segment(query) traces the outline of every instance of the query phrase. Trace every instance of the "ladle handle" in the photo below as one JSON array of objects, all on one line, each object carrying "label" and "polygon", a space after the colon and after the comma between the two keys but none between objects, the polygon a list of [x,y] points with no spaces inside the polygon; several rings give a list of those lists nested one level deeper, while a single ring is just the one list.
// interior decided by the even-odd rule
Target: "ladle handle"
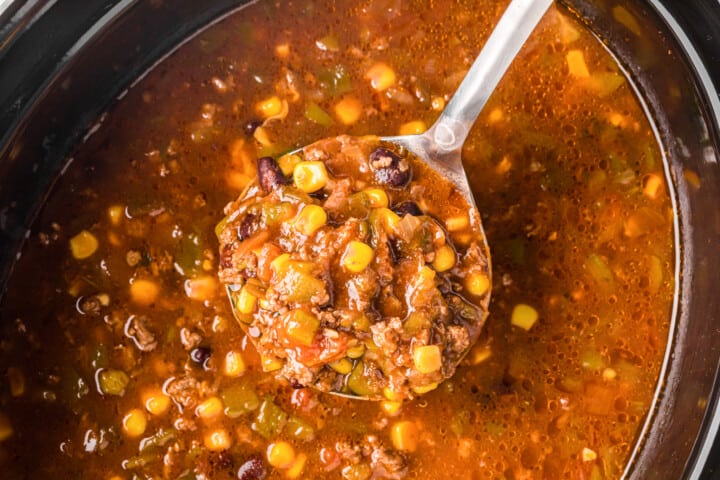
[{"label": "ladle handle", "polygon": [[554,0],[512,0],[454,95],[437,121],[427,132],[439,150],[446,152],[460,150],[473,124],[502,77],[531,33]]}]

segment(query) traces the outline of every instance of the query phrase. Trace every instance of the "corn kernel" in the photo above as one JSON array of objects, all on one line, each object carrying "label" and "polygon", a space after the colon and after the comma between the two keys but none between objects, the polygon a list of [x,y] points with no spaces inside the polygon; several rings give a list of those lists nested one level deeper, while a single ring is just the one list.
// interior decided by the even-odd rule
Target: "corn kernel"
[{"label": "corn kernel", "polygon": [[524,304],[519,304],[514,307],[511,316],[511,324],[518,327],[522,328],[527,331],[531,329],[533,325],[537,322],[539,316],[537,310],[531,306]]},{"label": "corn kernel", "polygon": [[144,433],[147,425],[147,419],[145,413],[139,409],[132,409],[123,417],[122,422],[123,430],[128,437],[138,437]]},{"label": "corn kernel", "polygon": [[347,357],[351,359],[355,359],[359,358],[363,355],[365,351],[365,347],[363,343],[353,347],[348,348],[346,352]]},{"label": "corn kernel", "polygon": [[350,125],[356,123],[362,114],[362,103],[357,98],[351,97],[346,97],[338,102],[334,107],[334,111],[340,122],[346,125]]},{"label": "corn kernel", "polygon": [[399,216],[394,212],[387,208],[379,208],[377,211],[378,218],[379,218],[382,225],[387,233],[393,233],[396,231],[401,220]]},{"label": "corn kernel", "polygon": [[142,394],[142,401],[147,411],[151,414],[157,416],[164,414],[170,406],[170,397],[164,394],[161,389],[155,388],[148,390]]},{"label": "corn kernel", "polygon": [[569,51],[566,55],[566,59],[570,75],[579,78],[586,78],[590,76],[590,74],[585,61],[583,52],[580,50],[574,49]]},{"label": "corn kernel", "polygon": [[368,199],[370,207],[375,208],[379,208],[388,207],[389,203],[389,199],[387,194],[384,190],[377,188],[368,188],[363,191]]},{"label": "corn kernel", "polygon": [[328,180],[328,174],[323,162],[319,161],[302,161],[296,165],[293,171],[293,175],[295,186],[306,193],[312,193],[321,189],[325,186]]},{"label": "corn kernel", "polygon": [[455,252],[452,247],[446,244],[438,248],[435,254],[435,258],[432,263],[433,268],[438,272],[444,272],[450,270],[455,265],[456,261],[456,257]]},{"label": "corn kernel", "polygon": [[494,108],[490,113],[488,117],[488,121],[491,123],[496,123],[501,120],[502,120],[503,116],[503,111],[499,108]]},{"label": "corn kernel", "polygon": [[596,460],[597,458],[597,453],[591,449],[584,447],[582,450],[582,454],[581,454],[583,462],[591,462]]},{"label": "corn kernel", "polygon": [[420,120],[416,120],[414,121],[408,122],[401,125],[399,131],[399,135],[411,135],[424,133],[427,129],[427,126],[424,121]]},{"label": "corn kernel", "polygon": [[269,444],[267,451],[267,459],[269,464],[274,467],[285,469],[291,467],[295,461],[296,457],[294,449],[288,442],[279,441]]},{"label": "corn kernel", "polygon": [[76,259],[84,259],[93,255],[98,248],[99,244],[95,236],[87,230],[83,230],[70,239],[70,247],[72,255]]},{"label": "corn kernel", "polygon": [[369,70],[365,73],[365,78],[370,81],[372,88],[377,91],[381,92],[392,86],[396,83],[396,75],[393,69],[386,64],[381,62],[378,62],[371,66]]},{"label": "corn kernel", "polygon": [[441,111],[444,109],[445,105],[445,99],[442,97],[438,96],[434,96],[431,100],[431,108],[436,111]]},{"label": "corn kernel", "polygon": [[282,171],[284,175],[288,175],[292,174],[296,165],[302,161],[301,156],[294,154],[288,154],[282,156],[278,158],[277,162]]},{"label": "corn kernel", "polygon": [[253,134],[253,138],[261,145],[264,147],[271,147],[273,144],[272,140],[271,140],[267,129],[262,126],[258,126],[255,130]]},{"label": "corn kernel", "polygon": [[318,205],[311,204],[305,206],[298,214],[295,221],[296,228],[303,234],[307,236],[311,236],[319,229],[325,225],[328,217],[326,211]]},{"label": "corn kernel", "polygon": [[342,359],[329,363],[330,367],[337,372],[344,375],[350,373],[352,369],[353,365],[351,361],[346,358],[342,358]]},{"label": "corn kernel", "polygon": [[108,217],[112,225],[118,226],[124,215],[124,207],[117,205],[108,208]]},{"label": "corn kernel", "polygon": [[446,229],[450,232],[455,232],[464,230],[469,227],[469,218],[466,214],[450,217],[445,220]]},{"label": "corn kernel", "polygon": [[617,372],[615,369],[611,368],[608,367],[603,370],[602,375],[603,379],[606,380],[614,380],[617,376]]},{"label": "corn kernel", "polygon": [[471,365],[477,365],[485,361],[490,358],[492,354],[492,350],[488,347],[484,346],[478,346],[474,347],[470,354],[469,359]]},{"label": "corn kernel", "polygon": [[290,47],[288,43],[282,43],[284,44],[280,44],[276,45],[275,50],[275,54],[280,58],[287,58],[290,52]]},{"label": "corn kernel", "polygon": [[279,115],[282,111],[283,107],[283,104],[280,98],[276,96],[273,96],[262,100],[255,105],[255,110],[261,117],[265,119]]},{"label": "corn kernel", "polygon": [[246,370],[246,365],[241,352],[237,351],[230,351],[225,355],[224,368],[224,372],[226,376],[231,377],[237,377],[242,375]]},{"label": "corn kernel", "polygon": [[465,287],[470,294],[476,296],[481,296],[485,294],[488,290],[490,286],[490,282],[488,277],[481,273],[470,273],[465,280]]},{"label": "corn kernel", "polygon": [[235,303],[235,307],[240,313],[245,314],[250,314],[254,313],[257,302],[257,298],[253,294],[249,292],[246,284],[241,289],[239,294],[236,299]]},{"label": "corn kernel", "polygon": [[0,442],[1,442],[11,437],[14,433],[12,425],[9,418],[4,413],[0,412]]},{"label": "corn kernel", "polygon": [[193,300],[202,301],[210,300],[215,297],[217,291],[218,283],[215,277],[210,275],[202,275],[195,278],[189,279],[185,281],[184,286],[187,297]]},{"label": "corn kernel", "polygon": [[399,401],[401,400],[401,396],[396,393],[396,392],[389,387],[385,387],[383,390],[383,395],[387,400],[394,401]]},{"label": "corn kernel", "polygon": [[223,403],[221,399],[215,396],[208,398],[202,402],[196,407],[195,412],[196,416],[206,421],[214,419],[220,416],[223,412]]},{"label": "corn kernel", "polygon": [[381,408],[387,415],[392,416],[396,416],[400,411],[402,406],[402,402],[396,401],[391,401],[387,400],[380,403]]},{"label": "corn kernel", "polygon": [[309,346],[313,343],[320,325],[319,319],[312,314],[302,309],[295,309],[288,315],[285,329],[288,336],[296,342],[302,345]]},{"label": "corn kernel", "polygon": [[230,447],[232,442],[229,433],[224,428],[212,429],[204,435],[204,444],[207,449],[214,452],[218,452],[226,450]]},{"label": "corn kernel", "polygon": [[283,361],[277,358],[268,357],[261,355],[261,367],[264,372],[270,372],[278,370],[283,367]]},{"label": "corn kernel", "polygon": [[25,379],[24,375],[20,369],[13,367],[8,367],[7,370],[8,381],[10,389],[10,392],[13,397],[18,397],[22,396],[25,392]]},{"label": "corn kernel", "polygon": [[441,351],[438,345],[426,345],[413,348],[413,358],[416,369],[421,373],[425,374],[438,371],[442,366],[442,356]]},{"label": "corn kernel", "polygon": [[437,389],[438,385],[439,384],[435,382],[425,385],[413,387],[413,391],[416,393],[421,395]]},{"label": "corn kernel", "polygon": [[136,279],[130,286],[130,297],[133,302],[140,305],[149,306],[155,301],[159,293],[159,287],[155,282],[145,279]]},{"label": "corn kernel", "polygon": [[368,245],[362,242],[356,241],[352,241],[348,243],[340,261],[344,267],[351,272],[356,273],[362,272],[372,261],[374,257],[373,249]]},{"label": "corn kernel", "polygon": [[307,461],[307,456],[303,453],[299,453],[294,462],[290,468],[286,472],[286,477],[293,479],[298,478],[302,473],[304,468]]},{"label": "corn kernel", "polygon": [[412,452],[416,450],[417,446],[418,429],[412,421],[401,421],[392,425],[390,434],[393,446],[398,450]]},{"label": "corn kernel", "polygon": [[663,184],[663,180],[657,175],[651,174],[646,177],[644,184],[643,191],[644,195],[652,199],[657,199],[658,195]]},{"label": "corn kernel", "polygon": [[284,253],[279,255],[271,261],[270,266],[271,270],[277,275],[281,275],[287,270],[289,265],[292,260],[289,253]]}]

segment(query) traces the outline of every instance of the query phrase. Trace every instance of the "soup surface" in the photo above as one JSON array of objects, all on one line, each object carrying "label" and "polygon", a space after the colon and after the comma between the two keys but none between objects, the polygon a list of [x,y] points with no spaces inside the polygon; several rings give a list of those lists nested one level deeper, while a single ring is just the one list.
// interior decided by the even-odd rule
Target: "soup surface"
[{"label": "soup surface", "polygon": [[150,73],[118,102],[94,135],[78,149],[35,225],[14,271],[0,309],[0,465],[4,478],[196,479],[211,478],[473,478],[617,478],[621,474],[652,401],[668,333],[674,289],[673,213],[657,141],[632,89],[602,45],[569,16],[552,7],[480,116],[462,154],[490,244],[493,262],[492,302],[482,336],[450,380],[413,401],[362,402],[291,387],[270,374],[232,315],[218,274],[218,245],[214,230],[226,204],[237,197],[254,175],[256,160],[343,133],[354,135],[412,133],[431,125],[461,80],[505,6],[505,1],[304,1],[257,2],[198,35]]}]

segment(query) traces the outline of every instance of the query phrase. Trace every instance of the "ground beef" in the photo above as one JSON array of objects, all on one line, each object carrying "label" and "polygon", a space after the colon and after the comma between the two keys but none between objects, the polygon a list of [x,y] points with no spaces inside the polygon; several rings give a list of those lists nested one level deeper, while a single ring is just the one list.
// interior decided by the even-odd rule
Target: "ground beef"
[{"label": "ground beef", "polygon": [[[490,269],[479,217],[453,184],[405,153],[372,137],[357,138],[344,136],[323,140],[277,162],[264,156],[258,164],[258,181],[226,209],[227,216],[218,227],[220,244],[219,278],[227,285],[237,318],[264,358],[277,363],[276,374],[294,386],[314,386],[323,390],[379,399],[387,388],[394,398],[407,398],[432,388],[453,373],[457,363],[478,335],[485,320],[489,298]],[[281,166],[294,174],[285,178]]]},{"label": "ground beef", "polygon": [[169,395],[176,404],[185,409],[193,409],[198,403],[200,396],[199,387],[200,389],[200,384],[196,378],[187,375],[185,376],[172,378],[166,383],[165,388],[166,393]]},{"label": "ground beef", "polygon": [[125,326],[125,334],[133,340],[138,349],[144,352],[148,352],[154,350],[157,346],[156,336],[151,332],[147,326],[149,322],[147,317],[140,315],[131,315],[128,319]]}]

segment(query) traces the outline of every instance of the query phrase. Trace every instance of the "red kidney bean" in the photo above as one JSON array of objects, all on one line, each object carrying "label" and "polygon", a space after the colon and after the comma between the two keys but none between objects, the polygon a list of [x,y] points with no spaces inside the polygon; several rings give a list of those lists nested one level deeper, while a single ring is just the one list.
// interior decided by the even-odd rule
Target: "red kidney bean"
[{"label": "red kidney bean", "polygon": [[271,192],[276,186],[287,184],[288,182],[287,178],[285,177],[276,161],[270,157],[261,157],[258,161],[257,165],[258,169],[258,178],[263,191],[267,194]]}]

